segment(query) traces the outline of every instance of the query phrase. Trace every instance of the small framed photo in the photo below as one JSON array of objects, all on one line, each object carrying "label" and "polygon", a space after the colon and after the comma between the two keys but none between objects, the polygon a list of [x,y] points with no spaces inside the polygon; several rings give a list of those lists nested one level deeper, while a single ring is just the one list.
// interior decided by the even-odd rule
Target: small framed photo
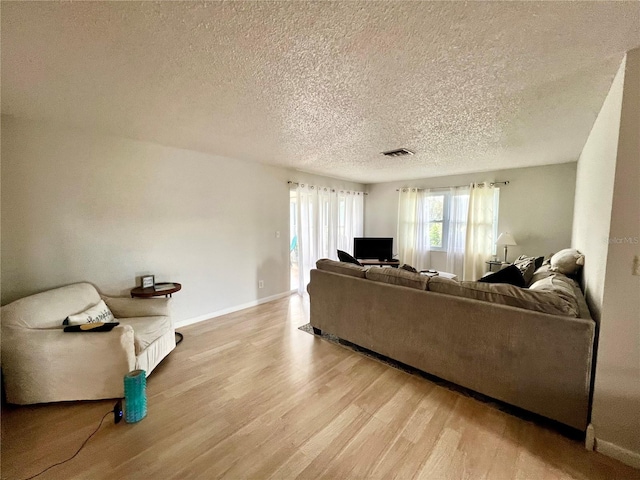
[{"label": "small framed photo", "polygon": [[155,280],[154,275],[149,275],[145,276],[141,277],[142,284],[142,288],[146,288],[153,287],[155,283]]}]

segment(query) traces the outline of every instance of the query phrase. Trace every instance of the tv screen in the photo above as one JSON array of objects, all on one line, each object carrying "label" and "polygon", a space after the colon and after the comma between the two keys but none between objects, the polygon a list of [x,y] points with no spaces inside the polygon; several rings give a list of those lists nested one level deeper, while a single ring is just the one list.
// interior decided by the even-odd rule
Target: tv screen
[{"label": "tv screen", "polygon": [[393,238],[373,237],[361,237],[357,238],[354,238],[354,257],[358,259],[392,260],[393,256]]}]

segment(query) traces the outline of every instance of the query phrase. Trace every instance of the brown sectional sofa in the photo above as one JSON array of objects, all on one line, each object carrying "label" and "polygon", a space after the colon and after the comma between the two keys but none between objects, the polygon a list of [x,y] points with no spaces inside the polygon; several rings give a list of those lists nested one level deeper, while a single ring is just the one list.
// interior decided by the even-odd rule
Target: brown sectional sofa
[{"label": "brown sectional sofa", "polygon": [[[320,330],[459,385],[584,431],[587,425],[595,327],[578,286],[568,278],[560,293],[545,288],[535,291],[504,285],[483,284],[478,282],[457,282],[436,277],[430,278],[398,269],[363,267],[322,259],[311,273],[311,281],[307,288],[310,295],[311,326]],[[567,293],[567,285],[573,285],[575,299]]]}]

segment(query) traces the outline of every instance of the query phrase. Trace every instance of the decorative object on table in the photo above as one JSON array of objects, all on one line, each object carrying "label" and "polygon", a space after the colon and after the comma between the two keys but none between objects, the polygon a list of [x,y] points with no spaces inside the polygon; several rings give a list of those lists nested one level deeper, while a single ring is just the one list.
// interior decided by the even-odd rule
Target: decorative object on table
[{"label": "decorative object on table", "polygon": [[174,289],[177,286],[173,283],[168,282],[164,282],[162,283],[158,283],[153,286],[155,291],[157,292],[161,292]]},{"label": "decorative object on table", "polygon": [[405,263],[406,264],[402,264],[399,268],[414,273],[418,273],[417,269],[410,265]]},{"label": "decorative object on table", "polygon": [[585,256],[575,249],[563,249],[552,256],[550,260],[550,270],[552,271],[570,275],[576,274],[584,264]]},{"label": "decorative object on table", "polygon": [[126,374],[124,378],[125,406],[125,421],[128,423],[135,423],[143,419],[147,414],[146,381],[146,372],[143,370],[135,370]]},{"label": "decorative object on table", "polygon": [[507,263],[507,256],[508,246],[516,246],[517,244],[513,236],[508,232],[501,233],[496,241],[496,245],[500,246],[504,246],[504,262]]},{"label": "decorative object on table", "polygon": [[141,286],[142,288],[146,288],[153,287],[155,283],[155,279],[154,275],[149,275],[145,276],[141,276]]},{"label": "decorative object on table", "polygon": [[436,270],[432,269],[429,269],[425,270],[421,270],[419,273],[423,275],[432,276],[438,276],[439,274],[440,273]]}]

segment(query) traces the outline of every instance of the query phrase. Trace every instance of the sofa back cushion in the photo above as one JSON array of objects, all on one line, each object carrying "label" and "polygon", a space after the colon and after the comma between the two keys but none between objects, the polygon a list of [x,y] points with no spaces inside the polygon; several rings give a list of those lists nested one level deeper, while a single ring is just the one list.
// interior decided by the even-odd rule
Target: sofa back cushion
[{"label": "sofa back cushion", "polygon": [[423,290],[427,290],[427,286],[429,281],[429,277],[418,273],[414,273],[403,269],[387,267],[386,268],[378,267],[371,267],[366,272],[366,278],[370,280],[385,283],[408,287]]},{"label": "sofa back cushion", "polygon": [[70,315],[74,315],[84,311],[100,302],[101,298],[94,286],[88,283],[78,283],[29,296],[15,301],[2,308],[2,326],[29,328],[62,328],[63,321]]},{"label": "sofa back cushion", "polygon": [[328,259],[321,259],[316,262],[316,267],[317,269],[360,278],[365,278],[366,268],[355,264],[336,261]]},{"label": "sofa back cushion", "polygon": [[560,297],[575,310],[576,314],[575,316],[580,316],[580,309],[578,300],[576,297],[575,282],[564,275],[560,274],[561,275],[552,275],[542,279],[532,284],[529,288],[530,291],[553,293]]},{"label": "sofa back cushion", "polygon": [[549,314],[578,317],[578,310],[576,304],[567,300],[565,297],[549,291],[540,291],[525,289],[506,284],[492,284],[469,281],[460,282],[440,277],[433,277],[430,281],[428,287],[429,291],[500,304],[536,311]]}]

